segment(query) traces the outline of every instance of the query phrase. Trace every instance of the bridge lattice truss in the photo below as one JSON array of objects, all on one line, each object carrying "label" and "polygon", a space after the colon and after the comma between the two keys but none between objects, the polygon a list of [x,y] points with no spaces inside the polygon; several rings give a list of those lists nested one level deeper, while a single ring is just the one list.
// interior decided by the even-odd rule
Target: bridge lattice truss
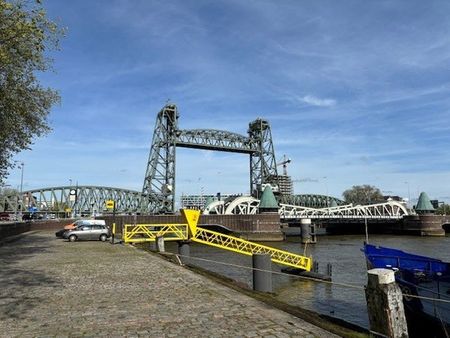
[{"label": "bridge lattice truss", "polygon": [[94,212],[102,213],[107,212],[106,205],[106,200],[114,200],[116,205],[116,212],[121,213],[131,213],[139,211],[141,206],[141,192],[130,190],[110,187],[94,186],[60,186],[34,190],[26,191],[21,195],[5,196],[0,200],[0,211],[7,212],[26,211],[30,207],[35,207],[41,212],[53,212],[58,213],[65,212],[69,209],[78,214],[90,214]]},{"label": "bridge lattice truss", "polygon": [[[279,213],[281,218],[288,219],[310,218],[315,219],[334,219],[338,218],[347,219],[362,219],[366,218],[375,219],[400,219],[404,216],[409,214],[407,208],[401,203],[394,201],[387,201],[389,202],[367,205],[359,205],[353,206],[352,204],[333,207],[315,208],[283,204],[279,204]],[[242,196],[228,202],[222,200],[213,202],[206,207],[204,214],[223,214],[227,215],[238,214],[254,214],[258,213],[259,204],[259,200],[250,196]]]},{"label": "bridge lattice truss", "polygon": [[175,184],[176,148],[181,147],[250,154],[250,192],[257,197],[263,183],[277,184],[278,177],[270,126],[266,120],[258,119],[250,123],[247,136],[225,131],[208,129],[182,130],[178,128],[178,121],[179,115],[176,105],[168,104],[158,113],[153,136],[142,193],[144,199],[144,210],[152,212],[175,212]]}]

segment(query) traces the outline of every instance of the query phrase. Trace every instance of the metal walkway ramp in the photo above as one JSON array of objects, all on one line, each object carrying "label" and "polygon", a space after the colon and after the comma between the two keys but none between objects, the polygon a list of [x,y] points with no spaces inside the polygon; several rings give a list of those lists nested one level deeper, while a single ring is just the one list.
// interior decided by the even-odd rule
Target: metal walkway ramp
[{"label": "metal walkway ramp", "polygon": [[182,209],[182,213],[188,224],[143,224],[133,225],[129,224],[125,225],[123,237],[125,243],[138,243],[155,241],[156,237],[163,236],[165,241],[172,241],[189,240],[246,255],[261,254],[269,254],[273,262],[279,264],[304,270],[310,271],[312,266],[312,258],[281,250],[249,241],[236,237],[205,229],[197,226],[200,215],[200,211],[194,210]]}]

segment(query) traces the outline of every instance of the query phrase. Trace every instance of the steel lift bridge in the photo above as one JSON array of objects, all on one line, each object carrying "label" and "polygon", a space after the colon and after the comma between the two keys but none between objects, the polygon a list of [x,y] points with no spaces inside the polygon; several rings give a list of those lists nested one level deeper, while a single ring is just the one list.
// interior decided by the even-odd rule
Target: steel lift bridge
[{"label": "steel lift bridge", "polygon": [[250,158],[250,193],[258,199],[261,189],[264,184],[271,184],[278,187],[278,177],[270,126],[268,120],[258,119],[249,123],[248,135],[246,136],[231,132],[219,130],[205,129],[183,130],[178,128],[179,113],[175,104],[166,104],[158,114],[154,131],[152,143],[145,177],[142,194],[145,209],[151,212],[171,213],[175,211],[175,192],[176,182],[175,178],[176,154],[176,147],[182,147],[249,154]]}]

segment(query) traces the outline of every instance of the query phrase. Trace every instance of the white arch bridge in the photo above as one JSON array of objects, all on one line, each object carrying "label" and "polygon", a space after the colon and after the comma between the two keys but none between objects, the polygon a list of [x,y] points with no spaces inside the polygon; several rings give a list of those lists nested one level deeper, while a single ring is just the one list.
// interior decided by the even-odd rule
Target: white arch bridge
[{"label": "white arch bridge", "polygon": [[[407,215],[411,214],[404,204],[394,201],[386,201],[388,202],[366,205],[357,205],[355,206],[351,204],[331,207],[319,208],[312,208],[308,207],[284,204],[279,204],[278,212],[282,219],[299,219],[303,218],[322,219],[362,219],[366,218],[373,219],[382,219],[391,220],[400,219]],[[230,201],[216,201],[209,204],[204,210],[204,214],[221,214],[225,215],[252,214],[257,214],[259,207],[259,200],[250,196],[242,196]]]}]

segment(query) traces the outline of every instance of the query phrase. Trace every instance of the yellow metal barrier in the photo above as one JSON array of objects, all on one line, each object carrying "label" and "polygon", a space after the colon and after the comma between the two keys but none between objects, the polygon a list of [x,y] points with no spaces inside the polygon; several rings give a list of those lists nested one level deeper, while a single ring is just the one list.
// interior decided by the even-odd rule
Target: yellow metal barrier
[{"label": "yellow metal barrier", "polygon": [[138,243],[142,242],[155,241],[157,236],[163,236],[165,241],[169,241],[184,240],[188,239],[188,224],[140,224],[134,225],[126,224],[124,228],[124,232],[123,239],[125,243]]},{"label": "yellow metal barrier", "polygon": [[309,271],[311,270],[312,262],[311,258],[251,242],[243,239],[231,236],[197,227],[197,225],[200,215],[200,211],[184,209],[181,211],[186,220],[187,224],[141,224],[133,225],[127,224],[124,228],[124,243],[130,243],[155,241],[157,236],[163,236],[165,240],[185,240],[190,239],[196,242],[235,252],[242,254],[249,255],[260,253],[270,254],[272,262]]},{"label": "yellow metal barrier", "polygon": [[312,262],[311,258],[295,254],[263,245],[255,243],[239,238],[212,231],[198,227],[196,235],[192,239],[193,241],[224,249],[246,255],[252,255],[258,253],[270,254],[271,260],[276,263],[309,271],[311,270]]}]

